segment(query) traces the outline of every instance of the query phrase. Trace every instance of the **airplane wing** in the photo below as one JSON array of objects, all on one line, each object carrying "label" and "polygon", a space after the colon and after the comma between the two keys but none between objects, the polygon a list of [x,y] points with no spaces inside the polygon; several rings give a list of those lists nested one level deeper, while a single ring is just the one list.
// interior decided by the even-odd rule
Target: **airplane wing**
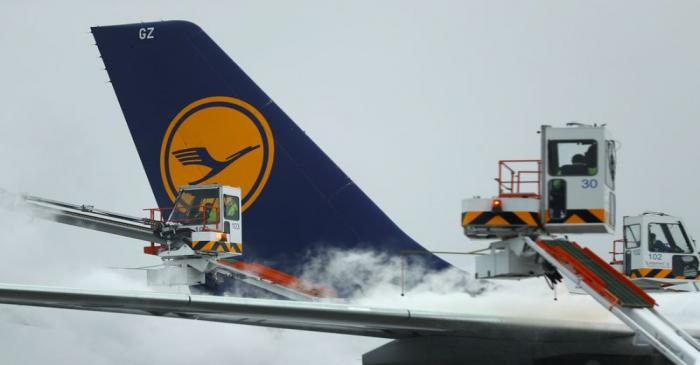
[{"label": "airplane wing", "polygon": [[499,340],[537,337],[542,342],[596,341],[633,338],[635,333],[621,324],[602,324],[573,321],[543,321],[504,317],[471,315],[388,308],[375,308],[345,304],[222,297],[142,292],[103,291],[20,285],[0,284],[0,303],[22,305],[156,316],[280,328],[396,339],[423,336],[452,336]]}]

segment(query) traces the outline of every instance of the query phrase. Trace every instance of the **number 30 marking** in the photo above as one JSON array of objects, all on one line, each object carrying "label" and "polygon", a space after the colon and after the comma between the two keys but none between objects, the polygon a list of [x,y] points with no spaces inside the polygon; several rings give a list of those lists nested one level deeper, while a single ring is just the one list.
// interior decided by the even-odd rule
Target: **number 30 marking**
[{"label": "number 30 marking", "polygon": [[584,189],[593,189],[597,188],[598,184],[598,181],[595,179],[583,179],[582,182],[581,187]]},{"label": "number 30 marking", "polygon": [[153,36],[154,28],[155,27],[148,27],[146,28],[140,28],[139,31],[138,36],[139,34],[139,39],[143,40],[148,39],[154,39],[154,34]]}]

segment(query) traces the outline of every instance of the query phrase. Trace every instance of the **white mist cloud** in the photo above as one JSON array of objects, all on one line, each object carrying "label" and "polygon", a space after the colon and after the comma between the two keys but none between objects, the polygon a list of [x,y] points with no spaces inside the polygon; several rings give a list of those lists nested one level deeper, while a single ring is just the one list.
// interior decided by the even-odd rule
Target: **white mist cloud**
[{"label": "white mist cloud", "polygon": [[[543,278],[486,280],[474,279],[472,274],[455,268],[439,272],[432,272],[421,265],[421,261],[411,257],[391,257],[383,253],[355,250],[350,251],[332,250],[309,258],[303,278],[310,281],[343,289],[350,293],[351,303],[373,306],[476,315],[515,317],[546,321],[550,319],[584,321],[603,323],[621,323],[610,312],[588,295],[569,292],[566,285],[560,284],[552,291]],[[659,311],[683,327],[690,329],[700,329],[700,293],[652,293],[659,303]]]},{"label": "white mist cloud", "polygon": [[601,307],[591,298],[584,295],[570,294],[563,285],[558,285],[556,294],[548,287],[543,278],[515,280],[488,280],[474,279],[472,274],[455,268],[439,272],[432,272],[422,265],[421,261],[410,257],[390,257],[385,254],[367,251],[347,251],[335,250],[310,259],[303,279],[351,291],[350,301],[357,304],[382,307],[397,307],[429,311],[490,316],[524,317],[534,319],[562,319],[607,322],[616,320],[610,313]]},{"label": "white mist cloud", "polygon": [[[198,360],[203,352],[209,361],[230,361],[231,357],[248,364],[273,364],[281,362],[325,363],[328,358],[338,359],[338,363],[358,363],[362,353],[380,345],[387,340],[170,319],[13,306],[0,306],[0,342],[5,358],[12,362],[37,363],[51,361],[56,364],[89,361],[96,364],[134,363],[138,364],[161,363],[186,364]],[[441,272],[430,272],[416,256],[393,257],[380,253],[356,250],[350,251],[333,250],[309,257],[302,277],[306,280],[338,288],[351,294],[349,301],[361,305],[477,315],[519,317],[546,321],[550,319],[602,322],[617,322],[612,315],[588,296],[571,294],[562,286],[557,287],[557,300],[542,278],[519,280],[477,280],[469,273],[454,268]],[[94,233],[32,218],[25,210],[0,210],[0,228],[5,233],[0,249],[13,253],[13,258],[0,267],[1,281],[109,290],[155,290],[146,286],[143,272],[129,270],[110,270],[90,260],[114,249],[96,242],[91,249],[67,249],[60,239],[70,240],[67,236]],[[674,294],[657,295],[661,311],[686,326],[698,326],[697,294]],[[309,343],[322,343],[310,359],[308,349]],[[18,242],[34,250],[15,250]],[[42,351],[32,351],[37,343],[42,344]],[[82,264],[72,265],[81,258],[85,260]],[[43,252],[38,263],[36,252]],[[242,346],[248,350],[244,352],[236,351]]]},{"label": "white mist cloud", "polygon": [[[362,354],[382,344],[387,340],[319,333],[315,333],[152,317],[0,305],[0,357],[3,363],[41,363],[64,364],[81,363],[104,364],[151,364],[155,363],[190,364],[203,358],[214,363],[235,361],[240,363],[265,365],[283,362],[316,364],[326,364],[329,358],[337,359],[339,363],[358,363]],[[107,266],[134,266],[132,262],[116,262],[103,258],[115,250],[114,244],[121,245],[116,249],[137,250],[129,239],[109,240],[110,236],[33,218],[24,209],[16,210],[0,209],[0,228],[3,232],[0,249],[5,254],[0,267],[0,281],[4,282],[108,290],[155,290],[146,286],[144,272],[133,270],[110,270]],[[314,349],[314,355],[309,354],[309,346],[317,343],[325,344]]]}]

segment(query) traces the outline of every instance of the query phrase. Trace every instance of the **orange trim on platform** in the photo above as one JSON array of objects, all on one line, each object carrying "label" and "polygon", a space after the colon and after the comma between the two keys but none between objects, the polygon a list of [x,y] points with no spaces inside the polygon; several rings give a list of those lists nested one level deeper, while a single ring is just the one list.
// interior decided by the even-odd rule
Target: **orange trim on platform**
[{"label": "orange trim on platform", "polygon": [[232,262],[218,259],[218,263],[238,269],[256,274],[263,280],[267,280],[275,284],[279,285],[316,297],[336,297],[337,293],[332,289],[308,282],[294,276],[257,263],[248,263],[240,261],[236,261]]},{"label": "orange trim on platform", "polygon": [[533,217],[531,212],[523,211],[514,211],[513,213],[524,222],[528,225],[536,226],[538,224]]},{"label": "orange trim on platform", "polygon": [[499,216],[495,216],[492,218],[487,222],[486,221],[486,225],[500,225],[498,226],[505,225],[509,225],[508,221],[507,221],[503,218]]},{"label": "orange trim on platform", "polygon": [[564,223],[569,224],[575,224],[588,223],[582,219],[582,218],[575,214],[574,214],[564,221]]},{"label": "orange trim on platform", "polygon": [[464,213],[462,224],[463,226],[467,225],[475,219],[480,215],[482,214],[482,212],[476,211],[470,211],[465,214]]},{"label": "orange trim on platform", "polygon": [[605,209],[588,209],[588,211],[602,222],[606,222],[606,216],[605,212],[606,213]]}]

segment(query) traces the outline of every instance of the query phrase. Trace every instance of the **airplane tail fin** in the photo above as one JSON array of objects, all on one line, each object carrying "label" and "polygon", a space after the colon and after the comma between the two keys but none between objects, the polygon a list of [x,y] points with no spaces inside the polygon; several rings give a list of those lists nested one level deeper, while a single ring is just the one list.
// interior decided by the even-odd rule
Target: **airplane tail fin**
[{"label": "airplane tail fin", "polygon": [[183,21],[161,22],[95,27],[92,31],[156,199],[160,207],[171,207],[180,185],[217,183],[241,187],[243,194],[245,260],[265,263],[281,271],[296,272],[306,255],[321,247],[364,248],[395,254],[405,251],[424,252],[430,266],[440,269],[448,266],[443,260],[429,253],[397,227],[265,93],[197,25]]}]

